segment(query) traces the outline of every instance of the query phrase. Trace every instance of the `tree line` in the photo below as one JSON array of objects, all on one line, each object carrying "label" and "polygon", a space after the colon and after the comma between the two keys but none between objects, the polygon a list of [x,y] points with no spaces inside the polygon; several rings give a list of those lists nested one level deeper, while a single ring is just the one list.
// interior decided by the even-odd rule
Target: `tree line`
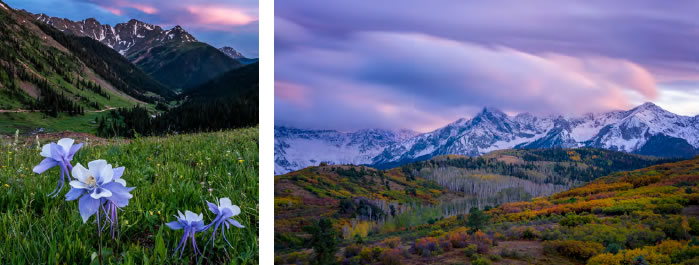
[{"label": "tree line", "polygon": [[135,106],[131,108],[122,108],[110,111],[108,115],[97,120],[98,125],[97,134],[102,137],[110,137],[119,136],[123,137],[148,136],[182,133],[203,132],[254,126],[258,124],[259,115],[257,93],[242,97],[229,97],[220,99],[189,101],[179,106],[158,114],[151,114],[144,106]]}]

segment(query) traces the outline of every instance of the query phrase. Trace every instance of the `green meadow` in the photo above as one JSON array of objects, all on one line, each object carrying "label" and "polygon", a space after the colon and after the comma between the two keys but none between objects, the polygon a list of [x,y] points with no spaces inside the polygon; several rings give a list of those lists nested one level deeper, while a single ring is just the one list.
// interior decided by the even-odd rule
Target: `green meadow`
[{"label": "green meadow", "polygon": [[[246,128],[221,132],[129,139],[94,140],[76,139],[76,143],[86,143],[73,159],[73,165],[80,163],[84,165],[93,160],[104,159],[115,167],[125,166],[124,178],[128,187],[136,187],[129,205],[119,211],[120,235],[112,242],[108,227],[103,230],[102,252],[105,264],[255,264],[259,263],[258,246],[259,200],[258,193],[258,128]],[[12,137],[0,138],[0,232],[0,264],[98,264],[97,254],[99,243],[95,215],[84,225],[79,213],[77,201],[65,201],[64,197],[70,188],[67,183],[57,197],[46,197],[56,186],[60,171],[56,166],[40,175],[32,172],[32,168],[43,159],[32,138],[15,141]],[[228,246],[218,234],[213,245],[206,244],[211,233],[199,233],[196,238],[199,248],[204,254],[196,258],[189,243],[181,259],[172,253],[183,235],[183,230],[172,230],[164,224],[174,220],[178,210],[203,213],[205,223],[211,222],[215,215],[209,211],[206,202],[214,202],[221,197],[228,197],[241,208],[241,214],[233,218],[246,227],[242,229],[231,226],[226,235],[232,247]],[[41,145],[58,140],[42,140]]]}]

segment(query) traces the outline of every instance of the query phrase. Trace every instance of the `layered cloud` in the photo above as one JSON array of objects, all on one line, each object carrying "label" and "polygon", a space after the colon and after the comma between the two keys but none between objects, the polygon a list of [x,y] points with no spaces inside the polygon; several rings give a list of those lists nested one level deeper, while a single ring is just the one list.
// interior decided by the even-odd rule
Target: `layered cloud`
[{"label": "layered cloud", "polygon": [[[565,4],[555,1],[534,1],[525,5],[519,1],[443,1],[438,5],[416,1],[389,1],[363,6],[344,0],[329,2],[300,0],[278,4],[276,8],[275,66],[277,83],[275,113],[278,124],[302,127],[352,130],[371,127],[408,128],[424,131],[436,128],[456,119],[470,116],[484,106],[493,106],[511,113],[525,112],[574,114],[629,108],[646,101],[653,101],[665,107],[672,103],[666,93],[693,94],[696,90],[676,88],[671,92],[664,83],[682,81],[697,84],[699,68],[692,54],[699,54],[699,48],[685,43],[686,36],[699,41],[698,19],[686,10],[692,3],[656,7],[652,2],[610,3],[606,1],[569,2]],[[688,107],[680,111],[676,112],[695,115]]]}]

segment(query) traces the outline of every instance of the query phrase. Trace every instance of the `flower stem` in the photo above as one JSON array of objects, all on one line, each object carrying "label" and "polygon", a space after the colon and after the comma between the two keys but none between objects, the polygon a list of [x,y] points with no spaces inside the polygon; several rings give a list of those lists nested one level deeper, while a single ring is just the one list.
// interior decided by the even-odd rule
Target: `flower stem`
[{"label": "flower stem", "polygon": [[101,229],[100,224],[99,211],[96,216],[97,216],[97,227],[99,239],[98,251],[98,255],[99,263],[101,265],[103,264],[102,259],[102,247],[101,249],[102,240]]}]

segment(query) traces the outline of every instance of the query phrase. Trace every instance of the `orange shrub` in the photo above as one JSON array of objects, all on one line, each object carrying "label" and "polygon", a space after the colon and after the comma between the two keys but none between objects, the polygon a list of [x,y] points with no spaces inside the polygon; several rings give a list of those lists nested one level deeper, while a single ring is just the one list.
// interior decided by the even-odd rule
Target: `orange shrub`
[{"label": "orange shrub", "polygon": [[559,193],[552,196],[553,198],[558,199],[567,197],[586,196],[602,192],[606,192],[631,189],[634,185],[624,182],[619,183],[613,183],[609,184],[603,183],[592,183],[579,188],[572,189],[568,191]]},{"label": "orange shrub", "polygon": [[595,242],[591,242],[572,240],[555,240],[551,241],[546,241],[543,243],[544,251],[551,253],[556,252],[562,255],[585,261],[592,257],[597,255],[603,251],[604,247],[602,244]]},{"label": "orange shrub", "polygon": [[390,248],[395,248],[400,245],[400,238],[398,237],[391,237],[382,241],[381,243],[386,246]]}]

